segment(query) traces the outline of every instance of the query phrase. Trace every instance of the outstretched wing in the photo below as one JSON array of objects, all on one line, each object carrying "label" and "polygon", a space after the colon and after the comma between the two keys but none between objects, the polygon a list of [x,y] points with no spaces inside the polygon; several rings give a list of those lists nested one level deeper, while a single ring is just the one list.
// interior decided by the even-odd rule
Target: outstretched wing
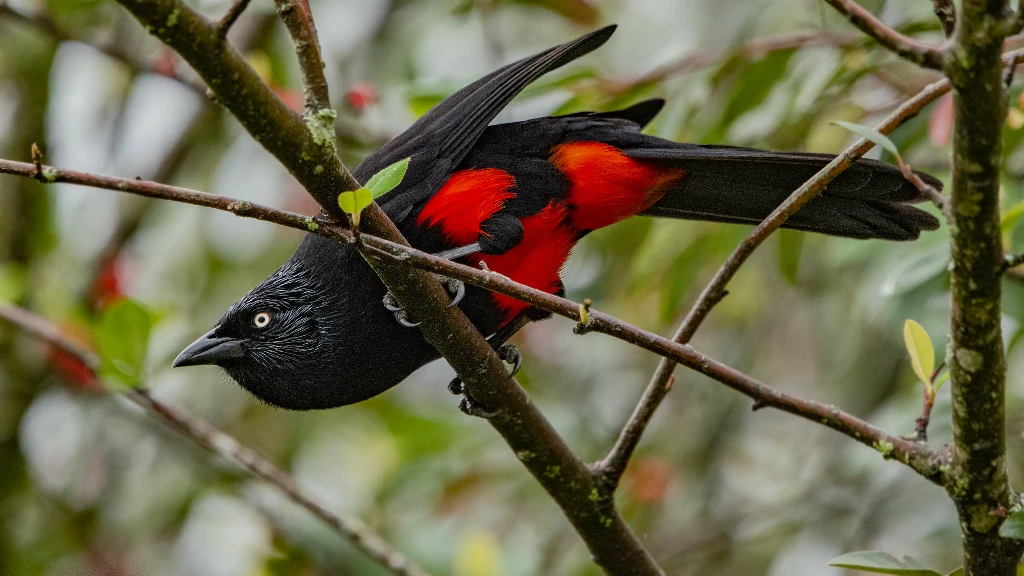
[{"label": "outstretched wing", "polygon": [[413,158],[403,184],[381,199],[381,204],[392,219],[402,221],[415,204],[438,189],[449,174],[463,159],[495,116],[524,88],[542,75],[590,52],[604,44],[616,29],[614,25],[590,33],[575,40],[505,66],[458,91],[437,105],[401,134],[365,159],[352,173],[362,183],[375,173],[393,163],[407,157]]}]

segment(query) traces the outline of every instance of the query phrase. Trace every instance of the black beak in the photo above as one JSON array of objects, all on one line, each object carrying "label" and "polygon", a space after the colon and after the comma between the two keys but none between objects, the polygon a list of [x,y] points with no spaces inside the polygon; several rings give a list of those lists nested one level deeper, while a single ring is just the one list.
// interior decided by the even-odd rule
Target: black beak
[{"label": "black beak", "polygon": [[244,350],[241,342],[232,338],[212,336],[220,328],[218,326],[198,339],[183,350],[173,362],[172,367],[219,364],[226,360],[244,357]]}]

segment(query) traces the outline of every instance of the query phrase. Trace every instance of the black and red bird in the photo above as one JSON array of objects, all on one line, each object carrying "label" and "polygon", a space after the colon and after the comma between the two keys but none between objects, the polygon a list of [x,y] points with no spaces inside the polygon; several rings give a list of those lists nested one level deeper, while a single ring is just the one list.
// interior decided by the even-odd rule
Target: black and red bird
[{"label": "black and red bird", "polygon": [[[677,143],[640,133],[664,102],[653,99],[616,112],[575,114],[490,126],[490,122],[523,88],[542,75],[600,47],[615,30],[608,27],[501,68],[453,94],[360,164],[352,173],[361,182],[400,159],[412,158],[402,184],[377,201],[414,247],[476,265],[483,259],[490,270],[549,293],[561,292],[560,272],[575,244],[589,232],[637,215],[751,224],[759,223],[787,196],[833,158],[825,154],[771,152],[745,148]],[[217,364],[248,391],[268,403],[290,409],[324,409],[358,402],[386,391],[439,355],[389,300],[385,287],[354,248],[308,233],[290,260],[227,311],[214,328],[178,355],[174,366]],[[785,223],[786,227],[850,238],[909,240],[940,225],[933,216],[910,205],[926,198],[892,166],[864,159],[849,169]],[[498,345],[525,321],[540,317],[523,302],[471,286],[459,288],[459,304],[478,329]],[[937,189],[942,185],[931,176],[922,176]]]}]

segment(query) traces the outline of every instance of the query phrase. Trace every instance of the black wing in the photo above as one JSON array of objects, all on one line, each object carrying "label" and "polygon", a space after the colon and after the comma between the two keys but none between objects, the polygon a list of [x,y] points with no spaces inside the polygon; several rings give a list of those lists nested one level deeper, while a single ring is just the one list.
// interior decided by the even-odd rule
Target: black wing
[{"label": "black wing", "polygon": [[463,159],[495,116],[524,88],[542,75],[586,54],[603,45],[616,29],[614,25],[590,33],[568,43],[557,46],[499,69],[456,92],[433,108],[402,133],[365,159],[352,173],[358,181],[364,182],[376,172],[406,157],[413,158],[403,184],[381,199],[382,206],[393,220],[402,221],[415,204],[435,191],[449,174]]}]

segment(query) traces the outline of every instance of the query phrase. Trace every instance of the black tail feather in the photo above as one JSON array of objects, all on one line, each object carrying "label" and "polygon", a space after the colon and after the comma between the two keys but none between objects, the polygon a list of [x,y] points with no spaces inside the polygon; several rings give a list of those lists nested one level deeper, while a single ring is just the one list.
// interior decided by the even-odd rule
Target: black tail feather
[{"label": "black tail feather", "polygon": [[[642,214],[653,216],[724,222],[756,224],[764,219],[793,192],[835,157],[829,155],[805,153],[779,153],[727,146],[667,145],[663,140],[658,142],[665,147],[632,149],[627,152],[631,157],[652,160],[687,171],[679,186]],[[911,205],[928,199],[895,167],[875,160],[861,160],[832,181],[820,195],[810,201],[786,222],[785,227],[843,237],[895,240],[914,240],[924,231],[937,229],[940,223],[934,216]],[[942,183],[928,174],[919,174],[927,183],[941,191]]]}]

